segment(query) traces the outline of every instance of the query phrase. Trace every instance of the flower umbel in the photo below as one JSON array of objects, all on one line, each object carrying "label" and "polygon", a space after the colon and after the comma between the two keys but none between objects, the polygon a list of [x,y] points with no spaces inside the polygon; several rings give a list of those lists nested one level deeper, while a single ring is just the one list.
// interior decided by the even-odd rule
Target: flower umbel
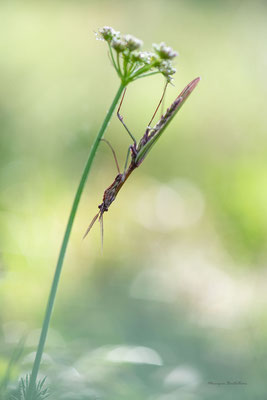
[{"label": "flower umbel", "polygon": [[143,44],[141,40],[129,34],[123,35],[119,32],[114,30],[112,27],[105,26],[99,30],[99,34],[100,38],[108,43],[111,59],[115,69],[125,87],[130,82],[143,77],[161,73],[169,82],[173,79],[172,75],[177,71],[172,65],[172,60],[179,54],[170,47],[166,46],[164,42],[163,42],[158,45],[153,43],[154,52],[139,51]]}]

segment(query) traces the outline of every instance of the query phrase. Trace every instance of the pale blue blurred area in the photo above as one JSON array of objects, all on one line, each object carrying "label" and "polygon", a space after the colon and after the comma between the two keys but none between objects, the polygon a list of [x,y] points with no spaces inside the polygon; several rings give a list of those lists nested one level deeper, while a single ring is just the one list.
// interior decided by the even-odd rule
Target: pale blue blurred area
[{"label": "pale blue blurred area", "polygon": [[[27,336],[24,351],[12,374],[13,380],[30,370],[56,261],[72,200],[91,145],[119,85],[119,81],[109,61],[105,43],[96,40],[95,33],[100,26],[109,25],[125,33],[130,33],[143,40],[145,50],[151,50],[153,43],[165,42],[179,52],[174,85],[169,87],[165,101],[165,109],[189,81],[200,75],[202,79],[195,91],[142,165],[129,179],[104,218],[104,251],[101,255],[100,231],[97,223],[84,242],[81,238],[102,200],[103,192],[112,182],[117,172],[110,149],[104,144],[100,146],[78,212],[66,258],[41,373],[47,375],[56,399],[141,399],[152,400],[261,399],[266,392],[266,271],[267,204],[266,129],[267,5],[265,1],[210,1],[206,0],[160,1],[63,1],[2,1],[0,5],[0,182],[1,186],[0,205],[0,376],[4,375],[10,355],[22,336]],[[122,109],[124,121],[138,139],[142,136],[162,93],[165,79],[157,75],[130,85]],[[105,136],[113,145],[123,167],[130,139],[114,115]]]}]

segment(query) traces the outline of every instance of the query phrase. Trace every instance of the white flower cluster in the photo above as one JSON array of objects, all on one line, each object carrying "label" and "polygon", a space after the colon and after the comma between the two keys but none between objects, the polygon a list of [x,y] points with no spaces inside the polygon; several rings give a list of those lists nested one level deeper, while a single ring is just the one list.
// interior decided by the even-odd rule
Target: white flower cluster
[{"label": "white flower cluster", "polygon": [[131,57],[133,62],[141,63],[149,65],[150,64],[156,59],[155,56],[155,54],[151,52],[140,51],[138,52],[136,51],[132,53]]},{"label": "white flower cluster", "polygon": [[[109,43],[113,63],[117,71],[121,78],[131,80],[142,77],[148,74],[157,73],[162,73],[169,81],[173,78],[171,77],[176,71],[176,69],[172,67],[171,61],[179,54],[163,42],[159,44],[153,44],[154,52],[147,52],[139,50],[144,42],[129,34],[123,35],[119,32],[114,30],[112,27],[105,26],[99,30],[100,38]],[[120,57],[115,60],[112,53],[114,50]],[[121,58],[123,62],[121,67],[120,63]]]},{"label": "white flower cluster", "polygon": [[170,60],[177,56],[179,54],[170,47],[166,46],[167,45],[163,42],[159,43],[161,44],[153,44],[153,47],[155,51],[161,59]]},{"label": "white flower cluster", "polygon": [[161,73],[165,76],[168,77],[176,73],[176,68],[173,68],[170,61],[168,60],[163,60],[160,64],[158,68]]},{"label": "white flower cluster", "polygon": [[101,39],[106,41],[110,43],[111,41],[117,37],[119,37],[120,33],[120,32],[115,31],[112,27],[106,26],[102,27],[104,28],[99,29],[99,35]]},{"label": "white flower cluster", "polygon": [[127,48],[130,52],[136,50],[142,46],[143,42],[132,35],[127,34],[122,36],[119,31],[115,31],[112,27],[104,26],[103,28],[99,29],[99,33],[102,39],[110,43],[111,47],[118,52],[124,52]]}]

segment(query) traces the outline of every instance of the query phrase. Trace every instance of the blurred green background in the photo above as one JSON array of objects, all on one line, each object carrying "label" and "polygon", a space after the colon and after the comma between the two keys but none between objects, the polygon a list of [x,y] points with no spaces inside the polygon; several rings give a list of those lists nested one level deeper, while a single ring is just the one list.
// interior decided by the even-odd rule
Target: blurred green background
[{"label": "blurred green background", "polygon": [[[140,168],[133,174],[104,218],[105,230],[104,251],[101,255],[100,233],[97,224],[84,242],[81,238],[102,199],[103,191],[114,179],[116,171],[111,152],[105,144],[100,146],[80,206],[68,250],[42,366],[42,374],[47,375],[54,399],[200,400],[209,399],[262,399],[267,392],[266,376],[267,334],[266,296],[267,174],[266,158],[267,30],[267,1],[156,0],[134,1],[4,1],[0,3],[1,26],[0,45],[0,298],[0,376],[4,375],[10,357],[21,338],[25,337],[24,352],[12,372],[12,381],[30,371],[57,257],[73,197],[91,145],[119,85],[119,81],[108,58],[106,44],[95,40],[95,31],[104,24],[144,40],[144,50],[150,50],[153,43],[165,42],[179,52],[174,87],[169,87],[165,103],[167,107],[190,80],[200,75],[202,79],[196,90]],[[141,137],[162,93],[164,81],[160,75],[130,84],[122,111],[125,122],[137,138]],[[122,166],[130,141],[115,115],[104,137],[112,142]]]}]

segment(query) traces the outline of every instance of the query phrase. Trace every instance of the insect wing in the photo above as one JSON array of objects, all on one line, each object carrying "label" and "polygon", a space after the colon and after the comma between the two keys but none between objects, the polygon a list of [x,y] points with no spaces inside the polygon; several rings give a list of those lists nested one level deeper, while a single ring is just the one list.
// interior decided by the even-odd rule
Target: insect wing
[{"label": "insect wing", "polygon": [[200,80],[200,78],[196,78],[186,86],[159,121],[153,129],[150,137],[148,142],[142,147],[136,156],[136,161],[138,165],[142,162],[148,153],[159,138],[161,136],[165,129],[185,102],[189,96],[195,88]]}]

